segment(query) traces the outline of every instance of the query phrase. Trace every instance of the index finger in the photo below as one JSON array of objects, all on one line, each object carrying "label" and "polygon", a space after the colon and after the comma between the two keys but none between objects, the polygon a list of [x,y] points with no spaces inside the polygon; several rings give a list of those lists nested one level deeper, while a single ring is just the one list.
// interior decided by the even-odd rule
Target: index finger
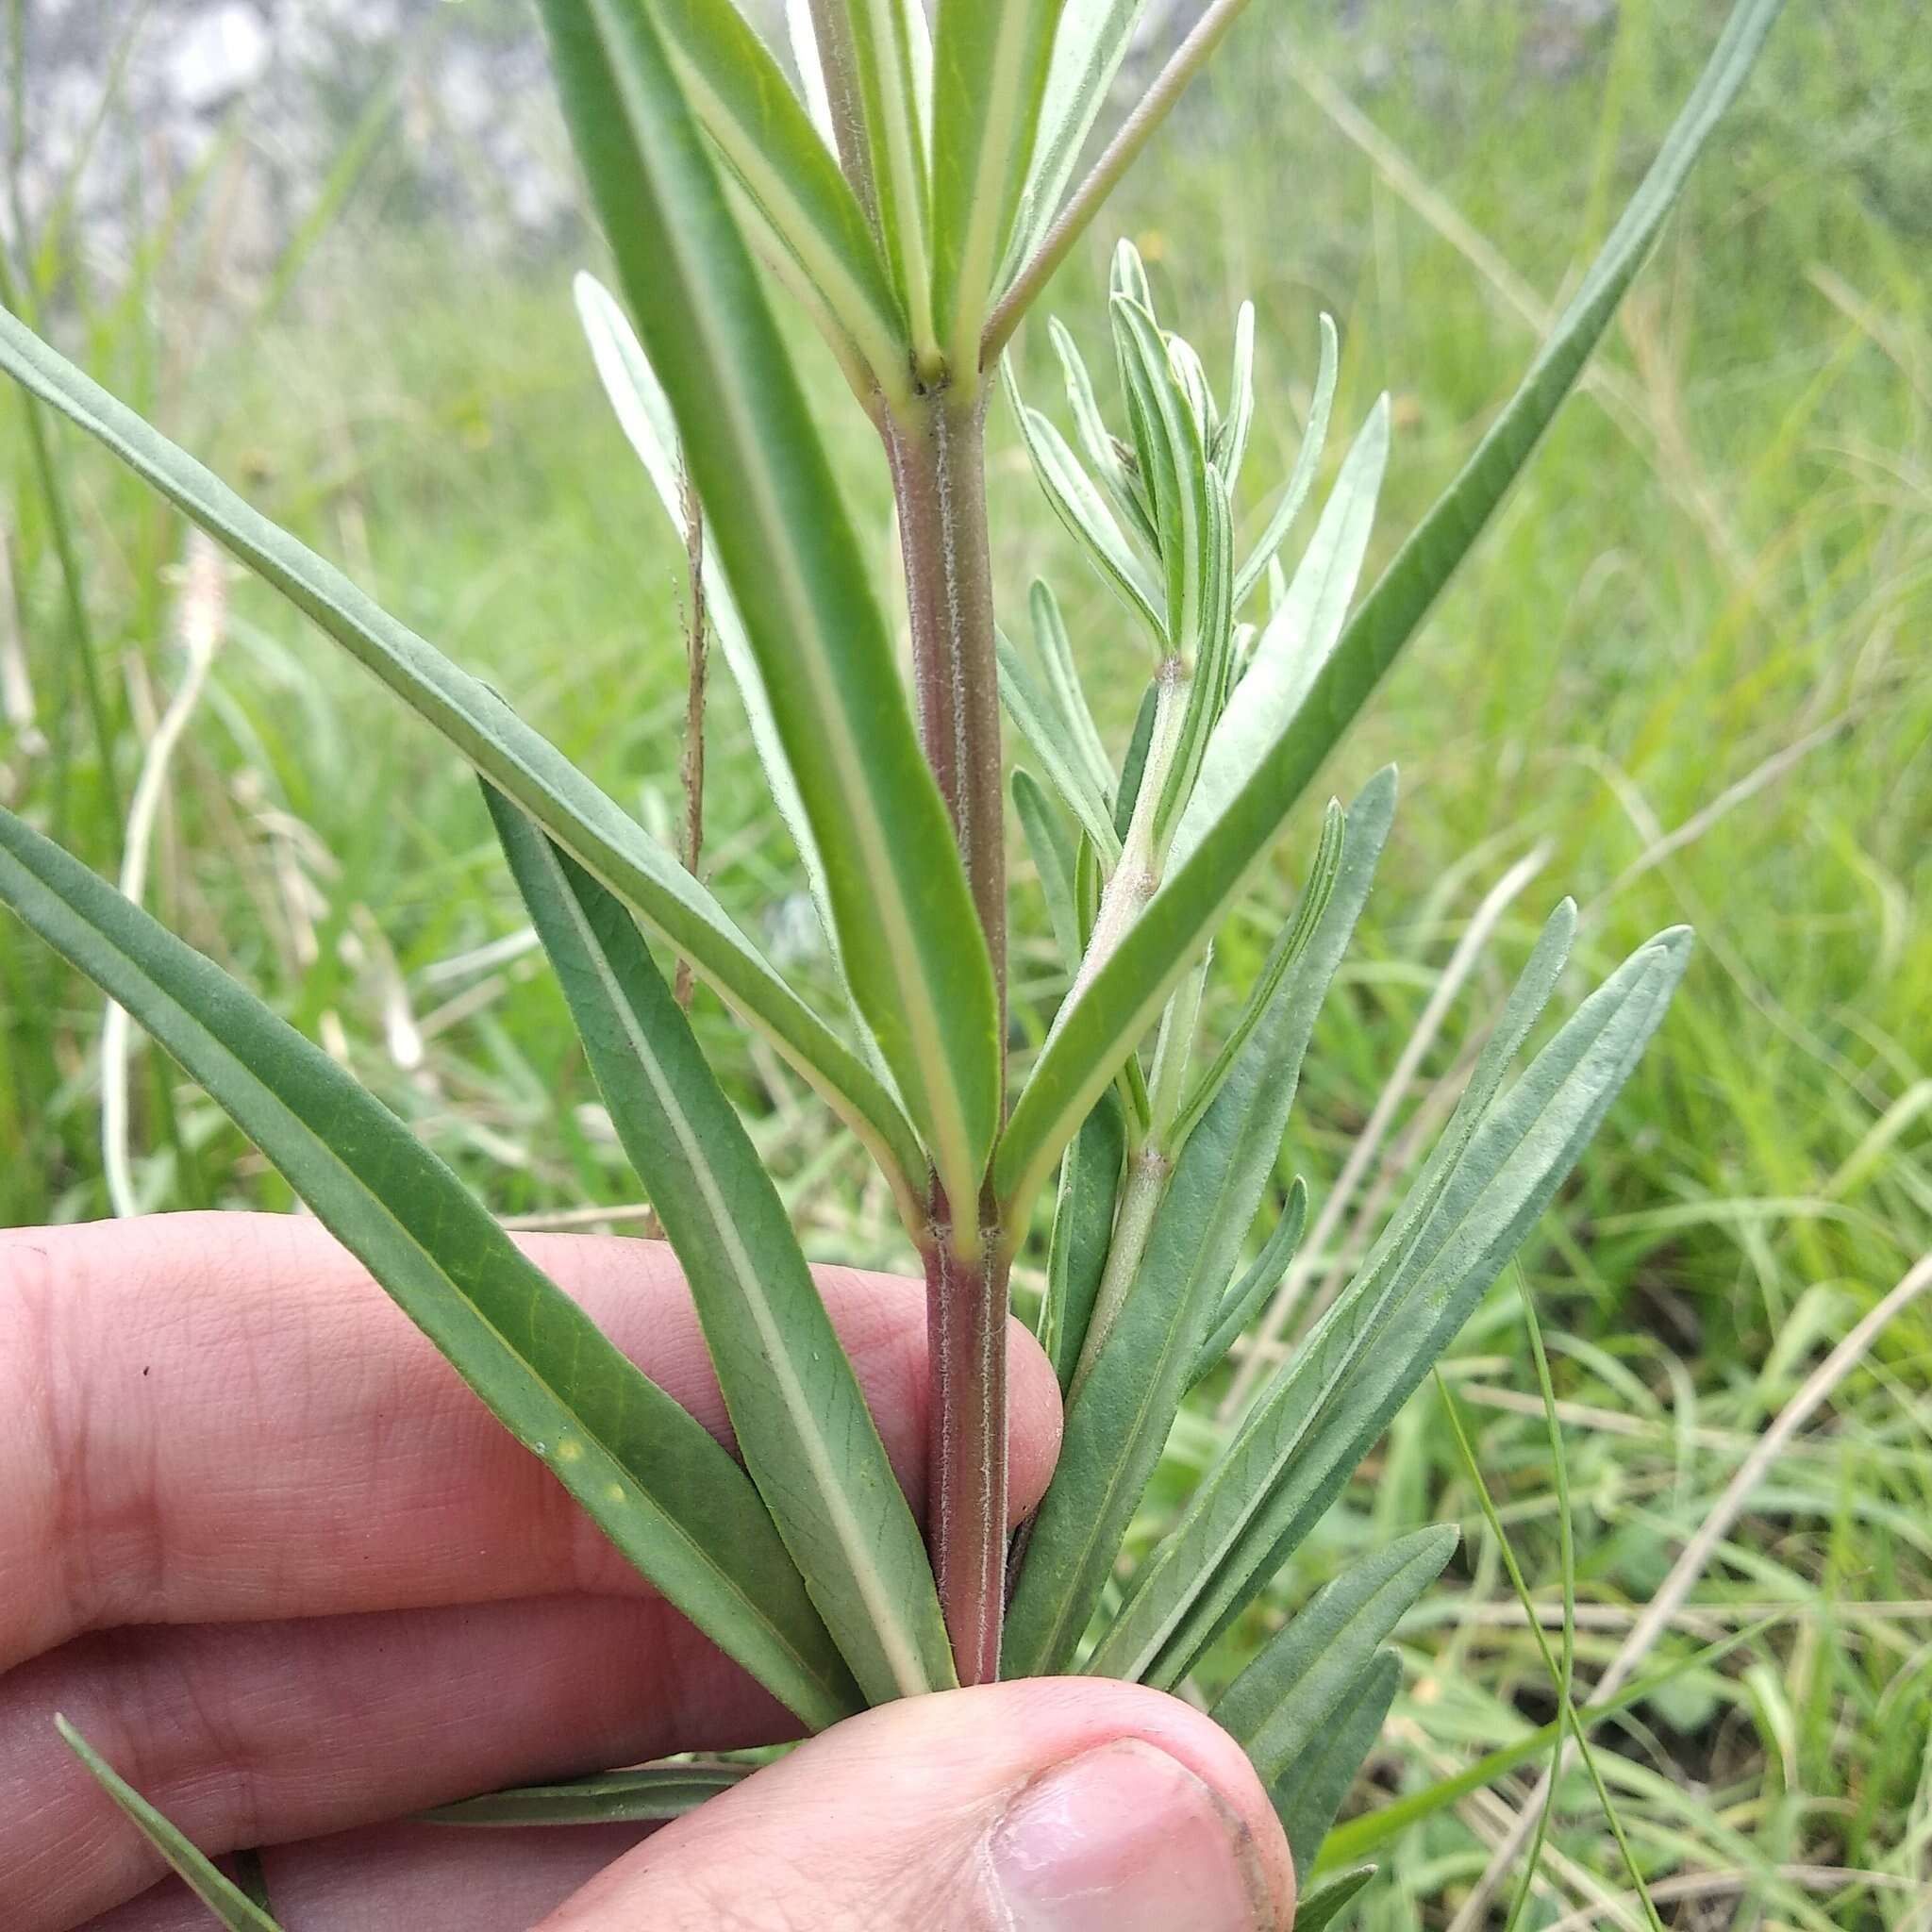
[{"label": "index finger", "polygon": [[[556,1592],[626,1593],[646,1589],[549,1474],[516,1443],[352,1257],[315,1223],[294,1217],[199,1213],[0,1236],[0,1669],[89,1629],[144,1623],[228,1622],[482,1602]],[[729,1427],[682,1275],[662,1245],[611,1237],[531,1236],[525,1248],[650,1376],[724,1441]],[[828,1268],[816,1276],[902,1483],[917,1505],[924,1490],[926,1374],[924,1300],[917,1285],[894,1276]],[[1058,1391],[1043,1357],[1016,1324],[1011,1335],[1011,1445],[1015,1511],[1039,1499],[1058,1441]]]}]

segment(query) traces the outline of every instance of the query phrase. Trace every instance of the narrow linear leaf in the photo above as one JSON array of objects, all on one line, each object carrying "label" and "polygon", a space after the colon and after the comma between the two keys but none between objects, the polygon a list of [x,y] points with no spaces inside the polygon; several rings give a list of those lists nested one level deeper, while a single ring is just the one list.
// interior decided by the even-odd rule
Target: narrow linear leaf
[{"label": "narrow linear leaf", "polygon": [[1063,1157],[1048,1257],[1048,1289],[1043,1304],[1040,1340],[1052,1363],[1064,1398],[1072,1383],[1081,1357],[1109,1245],[1125,1150],[1124,1126],[1120,1107],[1110,1094],[1102,1097]]},{"label": "narrow linear leaf", "polygon": [[560,983],[613,1125],[684,1269],[741,1455],[814,1603],[872,1704],[955,1686],[951,1654],[929,1563],[916,1525],[776,1191],[625,909],[497,793],[485,791],[499,838]]},{"label": "narrow linear leaf", "polygon": [[1177,1682],[1289,1557],[1455,1335],[1552,1199],[1662,1018],[1688,958],[1688,936],[1678,929],[1642,946],[1584,1003],[1475,1128],[1427,1214],[1407,1241],[1376,1253],[1263,1394],[1148,1568],[1165,1578],[1158,1592],[1124,1607],[1121,1624],[1137,1629],[1136,1653],[1168,1632],[1147,1679],[1162,1685]]},{"label": "narrow linear leaf", "polygon": [[[1144,1256],[1116,1316],[1069,1405],[1059,1462],[1041,1506],[1009,1612],[1006,1651],[1009,1675],[1039,1674],[1068,1668],[1095,1608],[1124,1537],[1164,1445],[1276,1159],[1315,1017],[1360,912],[1393,811],[1393,775],[1385,772],[1366,788],[1350,812],[1344,859],[1317,936],[1180,1156],[1156,1216]],[[1132,1675],[1111,1667],[1105,1645],[1084,1668],[1092,1674]]]},{"label": "narrow linear leaf", "polygon": [[823,1727],[857,1707],[860,1698],[748,1475],[703,1426],[637,1369],[525,1255],[451,1172],[342,1069],[215,967],[10,813],[0,810],[0,900],[133,1016],[199,1082],[281,1172],[327,1229],[358,1257],[517,1440],[539,1456],[625,1557],[677,1607],[811,1726]]},{"label": "narrow linear leaf", "polygon": [[643,342],[672,406],[701,499],[715,508],[709,527],[763,673],[790,764],[819,844],[854,993],[953,1199],[974,1198],[997,1120],[1000,1046],[993,976],[942,799],[920,751],[892,644],[805,396],[656,29],[635,0],[543,0],[565,108]]},{"label": "narrow linear leaf", "polygon": [[1075,883],[1077,852],[1047,793],[1023,766],[1014,768],[1012,789],[1015,809],[1035,864],[1056,940],[1069,975],[1075,971],[1083,949]]},{"label": "narrow linear leaf", "polygon": [[952,379],[969,389],[978,380],[981,333],[1026,177],[1062,0],[940,0],[934,42],[934,97],[932,136],[933,315]]},{"label": "narrow linear leaf", "polygon": [[1378,1739],[1402,1678],[1401,1662],[1395,1652],[1380,1650],[1341,1700],[1307,1752],[1277,1779],[1272,1794],[1289,1841],[1292,1864],[1298,1874],[1310,1872],[1322,1842]]},{"label": "narrow linear leaf", "polygon": [[1174,833],[1170,862],[1182,862],[1287,728],[1342,630],[1368,547],[1390,446],[1390,403],[1386,394],[1379,399],[1345,458],[1311,541],[1289,585],[1285,599],[1261,631],[1241,678],[1211,730],[1195,785]]},{"label": "narrow linear leaf", "polygon": [[1096,791],[1111,802],[1115,777],[1099,729],[1089,708],[1070,639],[1057,598],[1046,582],[1037,580],[1030,586],[1028,603],[1036,651],[1043,671],[1045,683]]},{"label": "narrow linear leaf", "polygon": [[1783,0],[1740,0],[1655,160],[1513,395],[1458,475],[1412,533],[1352,619],[1294,717],[1221,823],[1232,839],[1233,824],[1267,799],[1266,819],[1306,784],[1421,624],[1436,597],[1472,547],[1580,374],[1672,208],[1704,142],[1743,84]]},{"label": "narrow linear leaf", "polygon": [[1296,917],[1278,933],[1225,1041],[1182,1109],[1174,1130],[1177,1138],[1184,1138],[1199,1113],[1211,1099],[1275,994],[1275,991],[1313,937],[1340,869],[1346,821],[1338,801],[1331,799],[1324,816],[1322,836],[1296,909]]},{"label": "narrow linear leaf", "polygon": [[1158,535],[1136,480],[1130,477],[1104,420],[1088,370],[1069,331],[1056,318],[1048,317],[1047,329],[1062,368],[1065,387],[1082,456],[1091,474],[1098,477],[1108,498],[1150,553],[1158,549]]},{"label": "narrow linear leaf", "polygon": [[649,0],[652,17],[661,26],[686,96],[726,165],[743,185],[861,354],[887,394],[901,400],[908,393],[907,325],[870,225],[835,158],[759,36],[730,0]]},{"label": "narrow linear leaf", "polygon": [[229,1932],[281,1932],[275,1921],[218,1870],[194,1844],[113,1771],[64,1717],[57,1715],[54,1721],[60,1736],[104,1790],[185,1884]]},{"label": "narrow linear leaf", "polygon": [[879,230],[910,322],[914,362],[929,379],[940,375],[943,349],[935,328],[931,293],[931,262],[928,90],[922,90],[922,62],[929,62],[930,53],[923,0],[834,0],[841,11],[860,101]]},{"label": "narrow linear leaf", "polygon": [[755,1767],[746,1764],[673,1762],[608,1773],[556,1784],[506,1790],[434,1808],[418,1815],[423,1822],[470,1827],[541,1826],[669,1822],[741,1784]]},{"label": "narrow linear leaf", "polygon": [[[623,431],[641,460],[680,544],[687,541],[683,458],[670,405],[619,302],[595,278],[582,272],[574,280],[575,299],[599,376]],[[767,787],[797,853],[828,950],[850,1000],[824,864],[783,748],[769,692],[729,587],[708,546],[703,573],[708,615],[741,701]],[[871,1039],[861,1028],[860,1050],[881,1086],[891,1089],[891,1075]]]},{"label": "narrow linear leaf", "polygon": [[1262,536],[1237,573],[1235,609],[1243,608],[1255,587],[1277,561],[1278,552],[1310,491],[1325,444],[1339,372],[1339,340],[1333,318],[1324,313],[1320,316],[1320,345],[1318,370],[1309,413],[1293,469]]},{"label": "narrow linear leaf", "polygon": [[1449,489],[1418,526],[1344,630],[1291,722],[1261,753],[1253,771],[1104,966],[1089,980],[1020,1095],[995,1154],[994,1187],[1008,1208],[1023,1207],[1036,1193],[1080,1110],[1065,1100],[1104,1087],[1233,902],[1302,791],[1414,631],[1524,463],[1593,349],[1674,203],[1705,140],[1742,84],[1782,0],[1739,0],[1705,70],[1647,175],[1517,391]]},{"label": "narrow linear leaf", "polygon": [[1145,0],[1066,0],[1055,39],[1022,206],[1008,250],[1000,282],[1007,283],[1033,252],[1058,212],[1092,127],[1106,103],[1145,6]]},{"label": "narrow linear leaf", "polygon": [[823,1094],[877,1155],[889,1174],[919,1174],[924,1158],[895,1098],[777,974],[713,898],[658,841],[498,697],[380,608],[334,567],[256,511],[214,475],[94,383],[10,315],[0,309],[0,368],[79,425],[238,557],[401,697],[481,774],[529,811],[573,856],[621,895]]},{"label": "narrow linear leaf", "polygon": [[272,1910],[261,1854],[258,1847],[235,1853],[232,1857],[234,1882],[249,1902],[272,1916]]},{"label": "narrow linear leaf", "polygon": [[1166,625],[1158,606],[1160,595],[1140,558],[1135,555],[1100,493],[1051,420],[1026,405],[1019,392],[1010,357],[1002,361],[1002,378],[1034,471],[1051,507],[1116,594],[1144,623],[1157,641],[1166,642]]},{"label": "narrow linear leaf", "polygon": [[810,0],[785,0],[785,15],[788,39],[798,75],[801,99],[809,118],[829,151],[837,152],[838,137],[812,17]]},{"label": "narrow linear leaf", "polygon": [[1298,1901],[1295,1921],[1296,1932],[1327,1932],[1327,1928],[1340,1923],[1343,1915],[1374,1877],[1378,1868],[1372,1865],[1350,1870],[1314,1888]]},{"label": "narrow linear leaf", "polygon": [[[1254,375],[1256,310],[1252,301],[1244,301],[1238,310],[1227,408],[1212,453],[1232,494],[1238,483],[1251,430],[1255,405]],[[1237,593],[1237,609],[1241,601]]]},{"label": "narrow linear leaf", "polygon": [[1037,758],[1058,796],[1110,867],[1120,857],[1120,841],[1114,829],[1109,799],[1094,788],[1074,734],[1052,698],[1041,690],[1015,646],[1003,633],[995,635],[1000,697],[1005,711]]},{"label": "narrow linear leaf", "polygon": [[1403,1614],[1440,1574],[1460,1540],[1454,1525],[1437,1525],[1403,1538],[1356,1563],[1317,1591],[1303,1609],[1264,1647],[1215,1703],[1211,1714],[1244,1748],[1264,1782],[1274,1784],[1305,1757],[1340,1709]]},{"label": "narrow linear leaf", "polygon": [[1228,1291],[1216,1323],[1197,1358],[1193,1379],[1197,1383],[1217,1369],[1283,1280],[1306,1227],[1308,1195],[1306,1180],[1297,1175],[1275,1225],[1248,1272]]}]

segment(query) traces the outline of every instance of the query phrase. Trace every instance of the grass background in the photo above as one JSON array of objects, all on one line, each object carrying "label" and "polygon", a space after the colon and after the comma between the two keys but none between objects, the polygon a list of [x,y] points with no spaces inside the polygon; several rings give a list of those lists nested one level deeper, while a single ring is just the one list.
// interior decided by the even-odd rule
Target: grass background
[{"label": "grass background", "polygon": [[[1932,1244],[1932,51],[1910,8],[1822,0],[1790,8],[1581,393],[1322,787],[1344,792],[1396,758],[1405,805],[1357,947],[1320,1025],[1280,1174],[1307,1173],[1320,1211],[1490,889],[1519,858],[1540,854],[1420,1055],[1316,1270],[1348,1262],[1557,895],[1579,898],[1582,967],[1599,972],[1657,926],[1690,920],[1699,950],[1668,1024],[1523,1261],[1553,1353],[1577,1553],[1579,1672],[1587,1685],[1807,1371]],[[675,823],[683,697],[677,558],[596,388],[567,296],[590,241],[507,257],[424,223],[392,129],[375,124],[279,272],[246,276],[225,258],[221,157],[112,274],[58,233],[29,267],[56,339],[532,718],[651,825]],[[1717,5],[1362,4],[1333,13],[1259,5],[1047,304],[1095,341],[1109,237],[1138,240],[1164,314],[1221,373],[1238,300],[1257,302],[1261,372],[1249,515],[1291,460],[1324,308],[1343,335],[1333,463],[1378,391],[1393,392],[1397,438],[1374,557],[1383,558],[1467,451],[1642,168],[1716,31]],[[149,902],[383,1092],[506,1215],[622,1225],[638,1196],[602,1122],[558,994],[529,952],[472,781],[424,730],[257,586],[235,583],[213,681],[176,765]],[[1774,1467],[1689,1595],[1656,1659],[1775,1614],[1772,1626],[1605,1731],[1610,1790],[1668,1924],[1894,1927],[1932,1924],[1932,1336],[1924,1307],[1901,1316]],[[52,440],[109,729],[105,765],[82,699],[84,658],[23,414],[0,397],[8,559],[0,629],[14,694],[0,745],[0,795],[110,872],[142,739],[180,673],[173,612],[180,523],[63,430]],[[1552,1693],[1432,1391],[1422,1391],[1279,1591],[1284,1609],[1369,1540],[1432,1519],[1462,1522],[1466,1550],[1404,1629],[1406,1686],[1373,1767],[1382,1792],[1417,1790],[1553,1714]],[[97,999],[11,927],[0,932],[0,1208],[13,1224],[102,1213]],[[1555,1476],[1515,1286],[1505,1280],[1445,1369],[1540,1604],[1559,1607]],[[904,1259],[886,1200],[793,1081],[700,996],[699,1017],[816,1254],[890,1265]],[[739,716],[722,687],[710,712],[707,867],[715,889],[808,989],[825,984]],[[1003,598],[1044,574],[1061,593],[1104,727],[1123,738],[1147,672],[1136,639],[1051,523],[996,410],[992,509]],[[147,1206],[289,1206],[286,1189],[172,1066],[144,1052],[134,1061],[136,1174]],[[1508,1782],[1405,1836],[1363,1914],[1376,1930],[1445,1923],[1524,1787]],[[1638,1923],[1594,1795],[1566,1778],[1530,1924]],[[1063,983],[1024,863],[1015,876],[1017,1024],[1035,1038]],[[1313,795],[1216,974],[1224,1010],[1285,905],[1316,819]],[[827,375],[824,418],[889,579],[889,504],[868,432]],[[1175,1494],[1213,1441],[1213,1391],[1183,1422],[1153,1502]],[[1043,330],[1020,344],[1031,396],[1055,392]]]}]

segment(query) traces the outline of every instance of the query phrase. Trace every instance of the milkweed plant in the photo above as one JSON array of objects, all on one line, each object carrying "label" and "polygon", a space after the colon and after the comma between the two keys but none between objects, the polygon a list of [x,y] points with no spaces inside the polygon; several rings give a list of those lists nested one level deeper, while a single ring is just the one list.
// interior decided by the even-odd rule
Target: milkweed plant
[{"label": "milkweed plant", "polygon": [[[1552,1199],[1662,1017],[1690,947],[1680,928],[1641,944],[1512,1072],[1564,972],[1576,917],[1554,909],[1436,1147],[1350,1283],[1255,1394],[1179,1514],[1124,1573],[1122,1547],[1183,1400],[1230,1353],[1282,1282],[1306,1216],[1302,1184],[1258,1231],[1315,1018],[1366,901],[1397,800],[1386,770],[1283,858],[1291,810],[1477,537],[1582,369],[1769,29],[1777,0],[1740,0],[1656,159],[1512,397],[1366,595],[1356,597],[1391,435],[1386,397],[1360,425],[1291,567],[1330,423],[1338,338],[1324,316],[1305,436],[1288,478],[1250,478],[1253,425],[1276,411],[1249,305],[1221,365],[1167,325],[1131,246],[1114,254],[1106,312],[1077,332],[1049,322],[1072,434],[1019,390],[1007,348],[1050,276],[1242,6],[1214,0],[1118,129],[1095,133],[1141,8],[1137,0],[939,0],[931,26],[919,0],[791,0],[787,66],[727,0],[541,0],[568,124],[616,266],[616,292],[580,277],[577,300],[603,382],[674,525],[702,517],[702,598],[837,967],[838,1011],[808,1005],[690,870],[511,708],[4,311],[0,365],[92,435],[349,651],[468,760],[612,1121],[687,1276],[735,1432],[734,1456],[624,1357],[434,1156],[330,1058],[20,817],[0,811],[0,896],[196,1078],[643,1576],[812,1730],[875,1703],[997,1678],[1077,1671],[1179,1689],[1278,1574]],[[774,1184],[699,1048],[653,948],[703,980],[864,1143],[924,1265],[934,1383],[925,1534],[900,1491]],[[1389,1635],[1454,1549],[1445,1526],[1357,1558],[1260,1647],[1212,1706],[1276,1798],[1304,1882],[1303,1927],[1333,1918],[1366,1875],[1307,1876],[1398,1682]],[[1054,590],[995,588],[984,479],[987,418],[1002,391],[1041,491],[1143,650],[1148,690],[1124,756],[1097,729]],[[910,680],[774,312],[774,291],[817,326],[884,449],[903,556]],[[1008,1273],[1023,1248],[1045,1256],[1039,1333],[1066,1396],[1064,1449],[1038,1513],[1008,1536],[1005,1385]],[[1028,846],[1067,971],[1067,991],[1024,1065],[1009,1060],[1006,977],[1008,823]],[[479,1802],[492,1820],[674,1815],[742,1772],[671,1763]],[[1299,896],[1211,1053],[1200,1023],[1216,938],[1268,859],[1299,874]],[[75,1739],[75,1747],[226,1924],[275,1923]],[[1273,502],[1257,540],[1243,538],[1241,495]]]}]

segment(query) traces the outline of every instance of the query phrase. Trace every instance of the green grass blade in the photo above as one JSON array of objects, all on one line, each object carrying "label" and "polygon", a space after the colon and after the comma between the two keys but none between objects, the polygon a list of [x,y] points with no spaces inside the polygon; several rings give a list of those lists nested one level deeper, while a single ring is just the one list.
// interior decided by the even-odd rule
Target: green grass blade
[{"label": "green grass blade", "polygon": [[1401,1617],[1441,1573],[1459,1541],[1454,1525],[1438,1525],[1408,1535],[1353,1565],[1322,1588],[1239,1675],[1212,1707],[1211,1715],[1241,1743],[1264,1782],[1272,1784],[1290,1771],[1312,1747]]},{"label": "green grass blade", "polygon": [[1324,312],[1320,319],[1320,346],[1318,371],[1308,418],[1291,476],[1261,537],[1237,572],[1235,608],[1240,611],[1274,559],[1310,491],[1325,443],[1339,373],[1339,340],[1333,318]]},{"label": "green grass blade", "polygon": [[[1243,301],[1238,311],[1226,412],[1210,454],[1226,480],[1230,494],[1234,494],[1245,456],[1255,408],[1254,373],[1256,313],[1253,301]],[[1240,608],[1238,576],[1236,608]]]},{"label": "green grass blade", "polygon": [[969,394],[979,379],[981,334],[1027,175],[1062,0],[940,0],[935,34],[931,175],[934,326],[953,381]]},{"label": "green grass blade", "polygon": [[[1386,773],[1367,786],[1351,811],[1341,871],[1314,940],[1182,1153],[1156,1214],[1143,1257],[1097,1352],[1087,1342],[1090,1363],[1069,1407],[1060,1458],[1039,1515],[1008,1617],[1007,1650],[1011,1675],[1041,1674],[1067,1667],[1095,1608],[1127,1527],[1163,1447],[1274,1165],[1313,1024],[1365,899],[1393,810],[1393,776]],[[1104,1645],[1085,1668],[1095,1674],[1129,1676]]]},{"label": "green grass blade", "polygon": [[1002,632],[995,639],[1002,707],[1040,763],[1061,800],[1111,868],[1120,856],[1120,841],[1114,828],[1110,800],[1094,787],[1070,724],[1037,684],[1018,650]]},{"label": "green grass blade", "polygon": [[908,326],[870,224],[836,160],[758,34],[730,0],[647,0],[652,19],[660,25],[687,99],[716,147],[840,325],[846,330],[890,400],[902,403],[909,396]]},{"label": "green grass blade", "polygon": [[[1527,1620],[1528,1627],[1557,1693],[1559,1719],[1574,1739],[1629,1879],[1644,1909],[1652,1932],[1665,1932],[1657,1908],[1573,1702],[1568,1670],[1559,1668],[1552,1657],[1533,1599],[1449,1388],[1438,1371],[1437,1385],[1462,1463],[1474,1485],[1481,1509]],[[1548,1815],[1547,1804],[1540,1813],[1529,1859],[1524,1868],[1524,1887],[1508,1917],[1513,1924],[1533,1880]],[[1574,1606],[1566,1595],[1564,1645],[1568,1655],[1572,1642]]]},{"label": "green grass blade", "polygon": [[1032,254],[1058,213],[1093,126],[1106,103],[1145,6],[1145,0],[1067,0],[1057,30],[1039,115],[1034,148],[1001,279],[1006,283]]},{"label": "green grass blade", "polygon": [[218,1870],[192,1841],[118,1775],[66,1720],[58,1714],[54,1722],[61,1737],[102,1788],[186,1885],[229,1932],[281,1932],[275,1921]]},{"label": "green grass blade", "polygon": [[557,973],[613,1125],[685,1271],[741,1454],[823,1619],[871,1703],[952,1687],[957,1682],[932,1574],[919,1532],[775,1189],[625,909],[497,793],[488,792],[489,807],[522,894]]},{"label": "green grass blade", "polygon": [[555,1784],[511,1789],[443,1806],[418,1815],[422,1822],[464,1827],[546,1826],[670,1822],[742,1783],[756,1767],[747,1764],[673,1762],[606,1773]]},{"label": "green grass blade", "polygon": [[1313,678],[1341,636],[1368,547],[1390,446],[1390,404],[1386,395],[1379,399],[1341,465],[1333,490],[1282,603],[1264,626],[1246,667],[1208,739],[1195,785],[1174,834],[1169,863],[1180,864],[1268,754],[1306,697]]},{"label": "green grass blade", "polygon": [[86,430],[244,562],[401,697],[487,778],[530,812],[575,858],[620,894],[820,1091],[877,1154],[889,1174],[918,1174],[924,1162],[897,1102],[857,1056],[791,990],[708,891],[623,809],[481,682],[466,675],[361,591],[341,573],[246,504],[214,475],[67,361],[15,318],[0,310],[0,367]]},{"label": "green grass blade", "polygon": [[1200,1350],[1192,1379],[1197,1383],[1217,1369],[1284,1278],[1306,1227],[1308,1195],[1306,1180],[1297,1175],[1276,1223],[1248,1272],[1228,1291],[1215,1325]]},{"label": "green grass blade", "polygon": [[[1313,1869],[1317,1874],[1348,1865],[1381,1849],[1409,1829],[1545,1754],[1554,1746],[1567,1724],[1560,1716],[1419,1791],[1398,1796],[1373,1811],[1335,1826],[1324,1841]],[[1693,1670],[1708,1668],[1743,1644],[1756,1640],[1779,1620],[1774,1616],[1674,1660],[1607,1699],[1587,1705],[1576,1714],[1584,1729],[1591,1730],[1609,1718],[1647,1701],[1678,1677]]]},{"label": "green grass blade", "polygon": [[39,934],[121,1005],[190,1072],[280,1171],[326,1228],[363,1263],[516,1439],[540,1457],[638,1571],[807,1723],[822,1727],[855,1708],[858,1695],[751,1480],[709,1433],[637,1369],[522,1252],[454,1174],[348,1074],[215,967],[10,813],[0,812],[0,896]]},{"label": "green grass blade", "polygon": [[1289,1840],[1292,1862],[1298,1874],[1311,1872],[1320,1846],[1371,1750],[1374,1747],[1401,1680],[1401,1662],[1395,1652],[1380,1650],[1343,1698],[1307,1752],[1276,1781],[1272,1794]]},{"label": "green grass blade", "polygon": [[1140,1673],[1162,1687],[1177,1682],[1292,1551],[1456,1333],[1553,1197],[1662,1018],[1688,955],[1688,936],[1675,930],[1641,946],[1577,1009],[1505,1097],[1481,1119],[1414,1234],[1399,1246],[1379,1247],[1263,1394],[1153,1558],[1121,1614],[1119,1628],[1136,1632],[1129,1657],[1158,1656]]},{"label": "green grass blade", "polygon": [[670,399],[714,542],[737,599],[824,864],[852,990],[953,1200],[975,1198],[997,1122],[1001,1048],[993,974],[942,799],[920,749],[889,631],[807,402],[709,158],[651,21],[633,0],[546,0],[543,8],[566,110],[642,342]]}]

